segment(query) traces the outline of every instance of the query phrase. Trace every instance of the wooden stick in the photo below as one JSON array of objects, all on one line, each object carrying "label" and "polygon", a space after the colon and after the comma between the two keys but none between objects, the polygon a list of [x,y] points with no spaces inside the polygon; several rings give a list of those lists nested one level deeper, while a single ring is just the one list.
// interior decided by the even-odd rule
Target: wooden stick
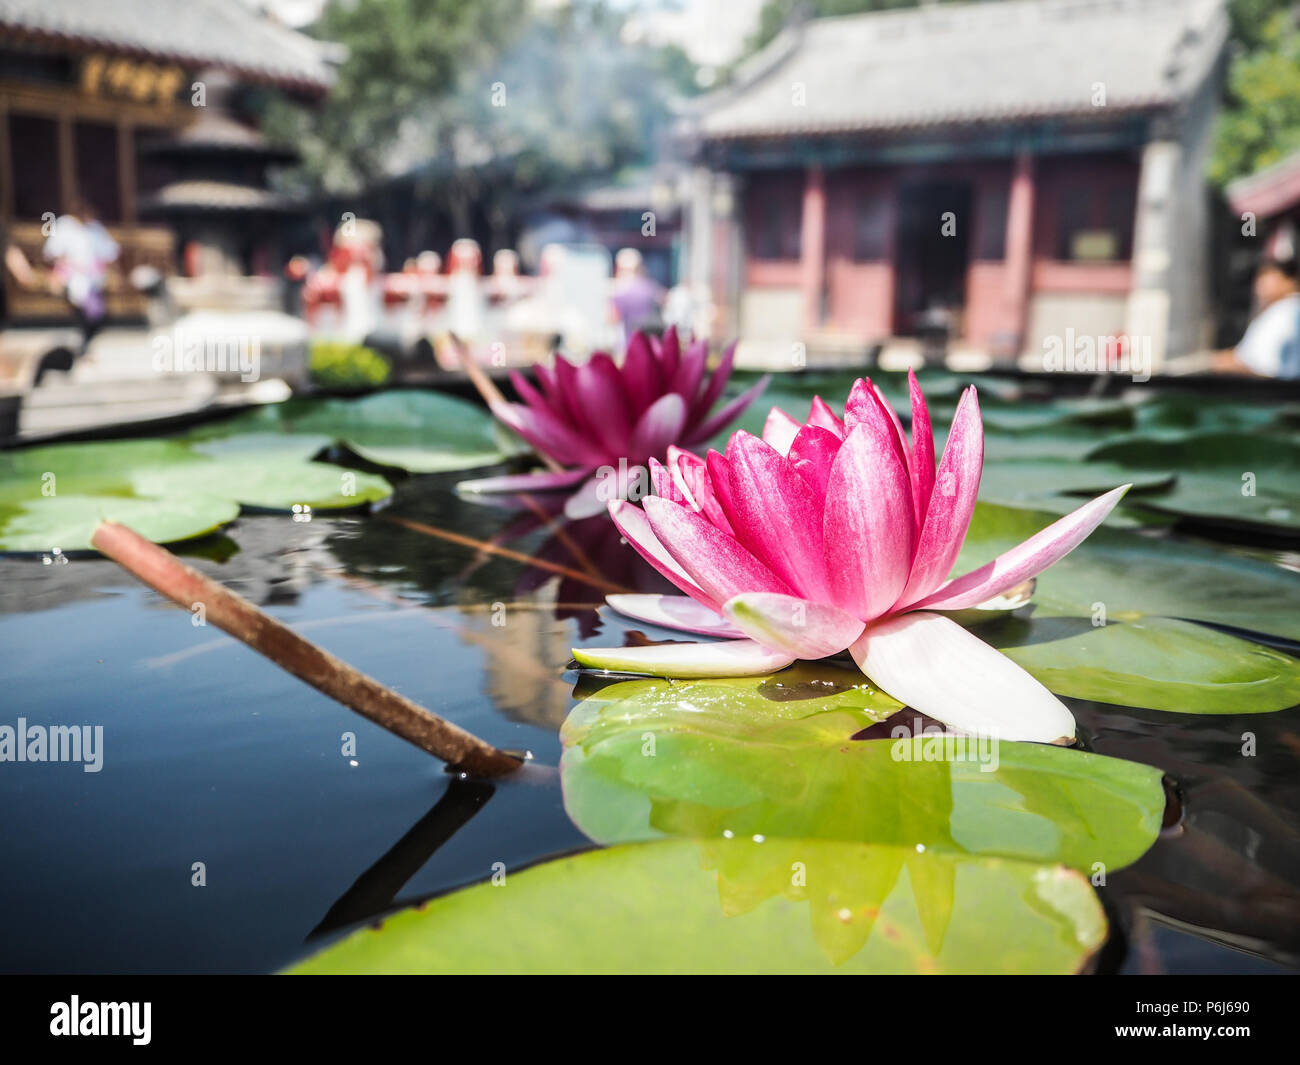
[{"label": "wooden stick", "polygon": [[516,771],[522,762],[374,680],[292,631],[244,598],[181,562],[177,557],[122,524],[102,521],[92,536],[91,543],[146,584],[189,611],[201,603],[208,620],[313,687],[421,749],[476,777],[497,777]]},{"label": "wooden stick", "polygon": [[[447,340],[470,381],[490,408],[499,403],[503,404],[508,402],[491,378],[473,361],[466,347],[456,335],[450,331],[446,333]],[[564,472],[565,468],[558,461],[538,451],[536,456],[553,472]]]}]

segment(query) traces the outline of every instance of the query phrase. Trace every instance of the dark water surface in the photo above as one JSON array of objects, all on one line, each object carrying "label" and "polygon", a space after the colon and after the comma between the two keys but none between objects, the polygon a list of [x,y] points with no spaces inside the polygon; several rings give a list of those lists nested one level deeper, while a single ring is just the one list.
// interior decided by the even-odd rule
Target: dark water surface
[{"label": "dark water surface", "polygon": [[[387,909],[490,877],[497,862],[510,871],[547,857],[591,846],[563,812],[557,729],[574,701],[568,649],[577,642],[622,643],[624,626],[594,612],[604,589],[401,526],[396,517],[504,545],[573,568],[580,558],[605,578],[642,585],[649,570],[599,524],[571,530],[569,545],[534,527],[536,519],[458,500],[450,477],[409,477],[382,513],[296,522],[288,515],[244,515],[228,532],[185,549],[189,561],[362,670],[502,747],[531,751],[534,763],[515,780],[490,786],[450,778],[440,763],[312,690],[211,626],[200,627],[107,561],[87,556],[59,565],[32,558],[0,558],[0,724],[103,725],[103,769],[87,774],[79,764],[1,764],[0,969],[19,972],[266,971],[286,966],[342,930]],[[1178,783],[1174,823],[1139,863],[1111,875],[1102,892],[1117,933],[1101,967],[1130,972],[1276,972],[1295,966],[1300,955],[1300,734],[1293,712],[1249,717],[1184,717],[1069,701],[1092,750],[1159,766]],[[1245,731],[1258,735],[1256,758],[1238,754]],[[191,885],[195,862],[205,865],[206,887]],[[344,754],[344,733],[355,733],[355,755]]]}]

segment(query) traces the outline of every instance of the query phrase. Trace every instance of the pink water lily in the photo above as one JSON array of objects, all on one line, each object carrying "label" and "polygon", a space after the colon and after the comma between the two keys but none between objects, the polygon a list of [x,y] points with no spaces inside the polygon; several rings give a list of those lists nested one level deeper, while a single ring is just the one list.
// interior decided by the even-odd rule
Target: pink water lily
[{"label": "pink water lily", "polygon": [[959,730],[1021,740],[1069,742],[1076,727],[1070,711],[1036,679],[946,615],[994,601],[1065,556],[1099,525],[1128,489],[1126,485],[1100,496],[978,569],[949,580],[975,508],[983,461],[983,429],[974,386],[962,395],[937,470],[929,412],[914,375],[909,374],[912,415],[910,440],[893,408],[867,379],[855,382],[841,417],[817,397],[804,424],[773,408],[760,438],[737,431],[723,455],[711,450],[705,459],[675,447],[651,467],[657,495],[644,499],[644,510],[617,500],[608,509],[627,541],[686,596],[610,596],[612,607],[633,618],[724,639],[706,643],[573,650],[578,663],[591,668],[682,677],[729,676],[773,672],[799,659],[818,659],[847,650],[870,680],[894,698]]},{"label": "pink water lily", "polygon": [[579,518],[603,511],[609,499],[635,495],[632,484],[652,458],[662,457],[670,446],[690,447],[703,443],[732,423],[762,391],[769,379],[765,377],[714,412],[732,372],[734,343],[725,350],[717,367],[709,373],[707,341],[698,338],[682,346],[675,328],[669,328],[661,339],[638,332],[630,339],[621,366],[607,353],[597,353],[584,363],[576,365],[558,354],[553,367],[535,365],[538,388],[515,370],[509,376],[522,403],[495,402],[491,408],[496,417],[549,459],[556,470],[466,482],[459,488],[472,492],[575,491],[565,509],[568,517]]}]

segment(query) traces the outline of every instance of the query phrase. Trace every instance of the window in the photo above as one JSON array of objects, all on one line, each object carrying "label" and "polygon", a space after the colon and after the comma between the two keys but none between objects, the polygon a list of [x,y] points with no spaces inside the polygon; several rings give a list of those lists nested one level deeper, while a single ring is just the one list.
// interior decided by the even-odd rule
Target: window
[{"label": "window", "polygon": [[754,179],[747,196],[747,216],[750,254],[756,259],[774,261],[799,260],[801,253],[802,210],[802,180],[785,175],[762,175]]},{"label": "window", "polygon": [[62,213],[59,161],[58,132],[56,121],[50,118],[14,113],[9,116],[9,140],[13,174],[14,216],[23,220],[38,220],[47,212]]},{"label": "window", "polygon": [[111,125],[77,121],[74,132],[75,154],[77,173],[77,189],[80,196],[93,206],[101,222],[108,224],[121,221],[121,199],[117,128]]},{"label": "window", "polygon": [[1122,262],[1131,258],[1134,213],[1136,208],[1136,190],[1131,182],[1117,183],[1109,182],[1104,184],[1071,184],[1062,186],[1058,199],[1058,220],[1055,257],[1062,261],[1085,262]]},{"label": "window", "polygon": [[853,260],[860,262],[883,261],[889,257],[890,227],[892,216],[890,197],[885,194],[861,196],[857,203],[854,221]]}]

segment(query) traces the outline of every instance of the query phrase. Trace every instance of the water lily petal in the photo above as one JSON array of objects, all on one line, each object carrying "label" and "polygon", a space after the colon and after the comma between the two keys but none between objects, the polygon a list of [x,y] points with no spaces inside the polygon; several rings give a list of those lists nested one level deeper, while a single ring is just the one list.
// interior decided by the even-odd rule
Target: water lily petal
[{"label": "water lily petal", "polygon": [[689,426],[693,429],[722,395],[731,376],[736,346],[734,341],[725,348],[717,366],[709,377],[708,381],[691,410],[688,421]]},{"label": "water lily petal", "polygon": [[588,467],[556,472],[546,471],[462,481],[455,486],[458,492],[472,494],[484,494],[547,491],[568,488],[579,483],[591,474],[592,470]]},{"label": "water lily petal", "polygon": [[944,616],[925,612],[891,616],[868,626],[850,650],[862,671],[882,690],[916,710],[961,731],[997,737],[1001,740],[1068,743],[1076,736],[1073,715],[1052,693],[1015,663]]},{"label": "water lily petal", "polygon": [[985,565],[946,584],[916,604],[916,608],[955,610],[975,606],[1004,592],[1029,577],[1036,576],[1073,550],[1105,519],[1132,485],[1123,485],[1091,501],[1055,522]]},{"label": "water lily petal", "polygon": [[648,465],[652,487],[656,495],[684,505],[692,505],[688,496],[676,482],[668,468],[656,459],[650,458]]},{"label": "water lily petal", "polygon": [[690,452],[670,445],[667,454],[667,468],[670,473],[677,492],[688,506],[705,516],[710,522],[723,531],[734,535],[731,525],[717,498],[704,460]]},{"label": "water lily petal", "polygon": [[918,530],[923,530],[935,479],[935,456],[932,426],[927,404],[913,371],[909,369],[909,388],[912,411],[911,446],[911,457],[910,470],[912,478],[914,510]]},{"label": "water lily petal", "polygon": [[633,411],[633,417],[637,419],[666,388],[658,365],[645,334],[636,331],[628,343],[622,368],[624,387]]},{"label": "water lily petal", "polygon": [[708,344],[703,340],[696,340],[688,344],[682,355],[680,365],[675,376],[668,386],[670,390],[679,394],[686,400],[689,412],[697,393],[707,367]]},{"label": "water lily petal", "polygon": [[773,407],[766,418],[762,434],[762,439],[782,455],[788,454],[791,445],[802,427],[796,420],[779,408]]},{"label": "water lily petal", "polygon": [[520,371],[512,369],[509,373],[509,378],[518,396],[530,409],[563,418],[564,413],[562,408],[556,408],[541,391],[534,387]]},{"label": "water lily petal", "polygon": [[668,446],[678,441],[684,427],[686,416],[686,404],[682,397],[675,393],[668,393],[660,397],[641,415],[627,445],[627,456],[630,462],[646,462],[649,458],[665,455]]},{"label": "water lily petal", "polygon": [[879,424],[858,424],[842,445],[833,461],[827,487],[823,521],[827,578],[832,594],[830,601],[866,621],[889,609],[904,587],[911,563],[915,538],[910,478],[897,453],[897,439],[886,421],[882,433]]},{"label": "water lily petal", "polygon": [[910,461],[911,451],[906,433],[896,410],[878,385],[873,384],[872,388],[878,403],[881,409],[891,422],[898,438],[902,452],[910,468]]},{"label": "water lily petal", "polygon": [[608,510],[616,526],[631,546],[660,573],[680,589],[712,609],[720,613],[721,601],[706,594],[659,541],[652,528],[643,510],[625,501],[618,500],[609,503]]},{"label": "water lily petal", "polygon": [[845,431],[850,434],[857,426],[863,426],[891,441],[898,460],[906,470],[910,467],[909,451],[896,414],[869,379],[859,378],[853,386],[845,406]]},{"label": "water lily petal", "polygon": [[596,466],[605,461],[604,454],[557,417],[519,404],[495,402],[491,406],[492,412],[498,419],[525,439],[541,452],[552,457],[562,464]]},{"label": "water lily petal", "polygon": [[771,591],[789,594],[794,590],[752,554],[733,537],[716,528],[706,519],[686,507],[655,497],[649,497],[643,502],[646,516],[659,542],[712,601],[721,604],[738,594],[754,591]]},{"label": "water lily petal", "polygon": [[706,469],[711,487],[727,521],[728,532],[732,530],[731,522],[734,515],[734,508],[731,503],[730,468],[725,456],[712,449],[705,456]]},{"label": "water lily petal", "polygon": [[678,643],[620,648],[572,648],[573,657],[584,667],[614,672],[685,678],[719,678],[760,675],[776,672],[793,663],[793,657],[764,647],[750,640],[728,640],[716,642]]},{"label": "water lily petal", "polygon": [[593,446],[598,438],[587,416],[588,412],[579,396],[579,378],[578,367],[563,356],[558,354],[554,358],[553,370],[558,397],[555,404],[558,413],[562,411],[566,422],[579,436],[591,441]]},{"label": "water lily petal", "polygon": [[764,375],[761,379],[744,392],[726,404],[710,417],[691,431],[689,435],[683,442],[687,447],[705,442],[722,430],[740,415],[763,392],[770,380],[770,375]]},{"label": "water lily petal", "polygon": [[790,447],[787,457],[793,467],[813,489],[818,499],[824,501],[831,468],[835,457],[841,445],[841,440],[829,431],[813,425],[801,427]]},{"label": "water lily petal", "polygon": [[843,441],[847,432],[845,424],[824,401],[820,396],[815,396],[812,402],[808,423],[826,429]]},{"label": "water lily petal", "polygon": [[606,596],[606,602],[618,613],[639,621],[690,633],[727,638],[744,638],[746,634],[723,616],[689,596],[674,596],[659,594],[612,594]]},{"label": "water lily petal", "polygon": [[680,365],[680,342],[676,326],[671,326],[663,332],[658,349],[661,372],[666,383],[673,382]]},{"label": "water lily petal", "polygon": [[782,455],[769,445],[748,433],[736,432],[727,447],[732,512],[729,516],[736,539],[784,582],[810,600],[826,601],[829,597],[822,539],[822,498]]},{"label": "water lily petal", "polygon": [[577,388],[576,401],[580,404],[586,421],[592,428],[604,451],[611,456],[626,456],[631,461],[643,461],[646,455],[628,453],[628,442],[633,422],[631,405],[626,395],[621,373],[607,353],[597,353],[577,369],[576,380]]},{"label": "water lily petal", "polygon": [[907,584],[898,601],[897,607],[902,610],[933,592],[950,572],[963,544],[976,502],[983,462],[983,433],[977,396],[973,387],[966,391],[958,405],[939,467]]},{"label": "water lily petal", "polygon": [[766,647],[782,651],[802,660],[816,660],[840,652],[854,643],[863,631],[864,623],[854,616],[833,606],[796,597],[770,593],[751,593],[734,597],[724,605],[724,614],[746,635]]},{"label": "water lily petal", "polygon": [[648,491],[646,467],[621,463],[617,467],[605,464],[587,481],[565,500],[563,513],[571,521],[579,521],[605,512],[612,501],[621,500],[637,501]]}]

